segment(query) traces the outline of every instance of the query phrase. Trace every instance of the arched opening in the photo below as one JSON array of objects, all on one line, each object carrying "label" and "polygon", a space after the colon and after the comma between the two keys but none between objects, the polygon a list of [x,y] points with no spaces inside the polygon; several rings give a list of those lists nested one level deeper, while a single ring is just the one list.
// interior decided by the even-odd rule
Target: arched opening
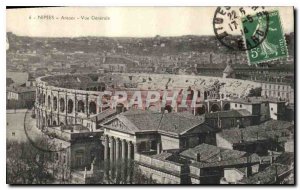
[{"label": "arched opening", "polygon": [[164,109],[163,108],[164,113],[166,110],[168,113],[172,112],[172,108],[171,105],[166,105]]},{"label": "arched opening", "polygon": [[53,121],[53,126],[56,126],[57,125],[56,121]]},{"label": "arched opening", "polygon": [[49,94],[48,96],[48,105],[49,109],[51,105],[51,98]]},{"label": "arched opening", "polygon": [[81,100],[79,100],[77,104],[78,104],[78,106],[77,111],[83,113],[84,113],[84,108],[85,106],[83,101]]},{"label": "arched opening", "polygon": [[74,108],[73,101],[74,100],[69,99],[68,102],[68,113],[72,113],[73,111],[73,106]]},{"label": "arched opening", "polygon": [[230,110],[230,105],[231,104],[227,103],[223,106],[223,110]]},{"label": "arched opening", "polygon": [[89,105],[89,113],[92,114],[96,114],[96,103],[94,102],[90,102]]},{"label": "arched opening", "polygon": [[195,115],[200,115],[205,114],[205,106],[204,105],[201,107],[197,107],[195,111],[196,111]]},{"label": "arched opening", "polygon": [[46,100],[45,94],[43,94],[43,104],[45,104],[45,98]]},{"label": "arched opening", "polygon": [[62,122],[60,122],[60,126],[63,126],[65,124]]},{"label": "arched opening", "polygon": [[44,103],[42,101],[42,96],[44,95],[40,94],[39,94],[38,98],[39,104],[40,104]]},{"label": "arched opening", "polygon": [[51,122],[49,118],[48,120],[48,126],[52,125],[51,124]]},{"label": "arched opening", "polygon": [[57,111],[57,97],[54,97],[53,100],[53,107],[54,111]]},{"label": "arched opening", "polygon": [[215,104],[213,104],[211,108],[211,112],[215,112],[220,111],[220,109],[219,105]]},{"label": "arched opening", "polygon": [[65,101],[62,97],[60,100],[60,112],[64,112],[65,110]]},{"label": "arched opening", "polygon": [[207,94],[206,90],[204,93],[204,100],[206,100],[208,95]]}]

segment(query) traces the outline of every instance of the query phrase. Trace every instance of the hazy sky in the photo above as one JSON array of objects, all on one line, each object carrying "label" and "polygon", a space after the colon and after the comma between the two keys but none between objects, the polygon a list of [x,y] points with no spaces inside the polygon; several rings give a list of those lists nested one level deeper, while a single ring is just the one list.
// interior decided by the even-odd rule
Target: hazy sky
[{"label": "hazy sky", "polygon": [[[50,8],[28,9],[11,9],[7,10],[7,31],[12,32],[18,35],[27,36],[60,37],[95,36],[116,36],[120,37],[124,36],[139,37],[152,37],[156,35],[167,36],[194,35],[214,35],[212,22],[216,7],[125,7],[67,7],[62,8]],[[288,33],[293,31],[294,26],[293,13],[293,7],[277,7],[274,9],[279,9],[284,31]],[[93,17],[91,16],[102,17],[109,17],[110,19],[105,21],[89,20],[82,20],[80,16]],[[41,20],[37,19],[37,15],[49,15],[60,19],[48,20]],[[61,16],[75,17],[75,20],[61,20]]]}]

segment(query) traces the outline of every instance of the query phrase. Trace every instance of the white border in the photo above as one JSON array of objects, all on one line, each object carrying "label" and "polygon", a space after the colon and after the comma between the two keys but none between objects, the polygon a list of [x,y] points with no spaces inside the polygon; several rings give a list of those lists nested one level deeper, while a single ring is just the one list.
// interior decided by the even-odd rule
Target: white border
[{"label": "white border", "polygon": [[[1,173],[1,189],[22,188],[41,188],[45,189],[56,188],[62,188],[57,186],[18,186],[18,187],[6,185],[6,131],[5,127],[6,113],[5,107],[6,89],[5,79],[6,67],[6,22],[5,12],[6,6],[57,6],[225,6],[223,5],[238,6],[262,5],[269,6],[295,6],[295,9],[299,11],[300,1],[298,0],[274,0],[270,1],[264,0],[239,1],[229,0],[224,1],[212,0],[205,1],[193,0],[153,0],[149,1],[127,0],[113,0],[102,2],[104,1],[91,0],[87,1],[77,0],[53,0],[49,1],[33,0],[20,1],[16,0],[11,0],[3,1],[0,1],[1,12],[0,13],[0,24],[2,32],[0,36],[1,45],[0,58],[1,58],[0,69],[2,78],[0,84],[1,85],[0,102],[1,107],[0,112],[0,119],[1,125],[0,129],[1,141],[1,162],[2,166]],[[225,188],[239,188],[243,187],[250,188],[254,188],[259,190],[275,188],[277,187],[281,189],[289,188],[297,188],[295,187],[283,187],[279,185],[277,186],[228,186],[230,187],[222,186],[150,186],[99,186],[76,186],[75,188],[98,188],[104,189],[129,188],[153,188],[158,189],[185,188],[208,188],[212,189]],[[296,171],[297,177],[296,181],[299,185],[299,174],[298,170],[299,162],[299,154],[297,154],[297,173]],[[297,127],[297,136],[299,139],[299,123]],[[299,31],[299,25],[295,26],[295,31]],[[299,89],[300,83],[298,80],[296,89]],[[299,47],[294,55],[299,55]],[[297,65],[297,71],[299,74],[299,67],[298,63],[294,63]],[[73,186],[64,186],[64,188],[74,188]],[[295,19],[299,21],[298,14]],[[296,118],[299,118],[299,113],[298,111]],[[298,44],[296,41],[296,47]],[[296,98],[298,101],[298,95]]]}]

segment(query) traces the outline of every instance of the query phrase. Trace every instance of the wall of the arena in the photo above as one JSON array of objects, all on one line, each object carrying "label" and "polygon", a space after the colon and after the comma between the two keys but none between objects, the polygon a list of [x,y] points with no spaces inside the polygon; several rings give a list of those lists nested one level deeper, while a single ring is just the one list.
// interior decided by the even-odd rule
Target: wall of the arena
[{"label": "wall of the arena", "polygon": [[84,119],[86,119],[101,112],[101,108],[98,104],[98,97],[100,96],[98,92],[61,88],[52,86],[48,86],[46,82],[44,82],[39,78],[37,83],[36,96],[36,103],[37,127],[42,128],[46,126],[59,125],[82,124]]},{"label": "wall of the arena", "polygon": [[[83,124],[83,120],[89,119],[102,111],[101,105],[99,103],[102,96],[98,91],[91,91],[63,88],[49,85],[42,77],[37,79],[36,98],[36,102],[37,128],[43,128],[44,126],[59,125]],[[196,115],[200,115],[206,113],[228,110],[231,109],[229,102],[228,104],[227,95],[222,94],[227,92],[229,87],[225,84],[222,88],[222,93],[215,89],[207,89],[206,87],[213,85],[218,81],[223,83],[225,79],[212,77],[205,77],[199,76],[197,80],[195,76],[183,76],[184,77],[183,83],[179,81],[178,76],[152,75],[147,78],[153,77],[151,80],[157,79],[159,81],[160,77],[167,81],[173,80],[173,85],[168,83],[172,89],[186,89],[188,85],[197,94],[202,101],[202,107],[189,110]],[[239,84],[241,88],[245,88],[245,91],[249,91],[249,86],[253,87],[257,87],[257,84],[249,81],[244,81],[248,85],[243,85],[243,81],[240,80],[234,80],[228,79],[232,84],[234,86],[230,86],[230,89]],[[143,80],[146,76],[145,74],[143,75],[136,75],[133,77],[141,88],[145,88]],[[119,74],[120,79],[126,83],[126,80],[130,80],[132,74]],[[161,84],[151,86],[159,91]],[[169,110],[181,112],[179,108],[175,107]],[[116,75],[112,75],[112,79],[116,77]]]}]

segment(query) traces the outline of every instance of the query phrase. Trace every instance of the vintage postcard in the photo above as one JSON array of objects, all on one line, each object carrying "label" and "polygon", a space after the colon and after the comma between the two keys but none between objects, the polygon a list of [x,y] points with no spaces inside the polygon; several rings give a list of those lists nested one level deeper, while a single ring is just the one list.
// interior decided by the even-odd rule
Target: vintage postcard
[{"label": "vintage postcard", "polygon": [[265,7],[261,6],[237,7],[56,7],[22,8],[6,7],[6,168],[7,184],[192,184],[295,184],[295,117],[294,7]]}]

